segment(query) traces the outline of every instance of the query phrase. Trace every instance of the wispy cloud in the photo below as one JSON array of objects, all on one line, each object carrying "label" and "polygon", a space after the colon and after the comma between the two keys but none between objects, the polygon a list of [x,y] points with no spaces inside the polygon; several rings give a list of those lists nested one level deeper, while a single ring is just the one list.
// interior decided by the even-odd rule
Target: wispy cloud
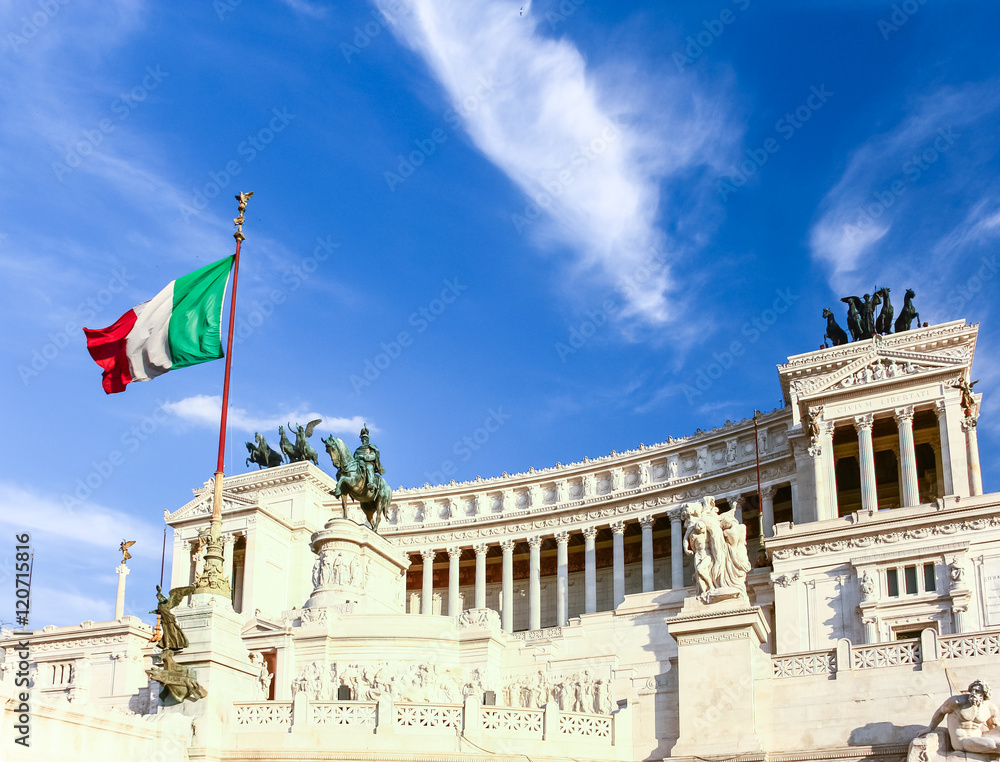
[{"label": "wispy cloud", "polygon": [[[546,38],[540,31],[539,20],[522,0],[376,0],[399,38],[422,57],[461,117],[472,142],[526,194],[527,206],[510,212],[515,228],[526,230],[542,244],[569,248],[576,275],[593,278],[620,291],[626,303],[622,314],[658,325],[673,317],[671,268],[688,243],[666,235],[658,225],[659,217],[677,212],[661,206],[661,186],[685,175],[694,196],[692,175],[703,166],[721,167],[720,158],[737,132],[717,99],[691,88],[692,79],[672,79],[646,72],[644,83],[625,61],[616,61],[601,72],[590,67],[570,40]],[[666,252],[667,266],[653,264],[658,252]],[[671,220],[671,230],[685,229],[684,220]],[[470,97],[476,101],[474,109],[462,107]]]},{"label": "wispy cloud", "polygon": [[[309,420],[323,419],[318,428],[336,433],[345,433],[356,434],[366,423],[371,433],[379,432],[378,428],[360,416],[346,417],[329,416],[302,408],[288,409],[281,413],[270,415],[254,415],[241,408],[230,407],[227,419],[229,427],[248,432],[268,432],[274,430],[279,426],[287,426],[289,422],[306,424]],[[163,405],[164,409],[175,415],[181,420],[195,425],[218,428],[221,411],[221,397],[217,395],[196,395],[174,402],[168,402]]]},{"label": "wispy cloud", "polygon": [[[853,152],[843,173],[821,202],[819,215],[810,232],[810,247],[814,258],[826,269],[832,289],[846,293],[863,281],[867,290],[870,279],[882,275],[874,267],[893,258],[894,251],[926,236],[929,219],[923,212],[928,208],[941,208],[938,200],[930,201],[927,194],[960,197],[968,178],[953,186],[954,162],[968,162],[976,152],[978,129],[994,130],[983,117],[996,112],[1000,104],[995,82],[956,88],[943,88],[926,94],[913,104],[905,118],[890,130],[873,136]],[[954,230],[942,245],[955,247],[972,236],[986,235],[997,223],[976,214],[959,230]],[[919,249],[901,262],[908,274],[917,275],[921,269],[918,259],[928,253],[924,242]],[[878,250],[879,257],[866,256]],[[919,229],[919,236],[909,235]]]},{"label": "wispy cloud", "polygon": [[320,19],[325,17],[326,13],[326,8],[306,0],[281,0],[282,3],[297,13],[315,19]]}]

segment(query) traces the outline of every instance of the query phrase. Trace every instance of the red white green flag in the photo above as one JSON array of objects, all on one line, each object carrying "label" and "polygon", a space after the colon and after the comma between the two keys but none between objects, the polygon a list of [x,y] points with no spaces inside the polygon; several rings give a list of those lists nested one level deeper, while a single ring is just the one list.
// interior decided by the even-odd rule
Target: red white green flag
[{"label": "red white green flag", "polygon": [[89,353],[103,370],[103,389],[109,394],[124,391],[127,384],[133,381],[145,381],[171,370],[222,358],[221,322],[224,297],[234,257],[229,256],[173,281],[152,299],[131,309],[109,327],[102,329],[84,329]]}]

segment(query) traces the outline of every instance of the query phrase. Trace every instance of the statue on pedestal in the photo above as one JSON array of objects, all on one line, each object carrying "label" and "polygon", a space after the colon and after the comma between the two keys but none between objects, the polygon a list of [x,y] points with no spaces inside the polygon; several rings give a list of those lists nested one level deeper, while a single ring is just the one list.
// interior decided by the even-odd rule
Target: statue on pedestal
[{"label": "statue on pedestal", "polygon": [[983,680],[975,680],[968,688],[967,692],[948,698],[934,714],[927,729],[918,735],[911,745],[911,751],[917,746],[926,746],[925,737],[933,733],[941,722],[946,721],[949,741],[952,749],[957,752],[971,752],[1000,758],[1000,708],[989,700],[991,693],[989,686]]},{"label": "statue on pedestal", "polygon": [[380,454],[378,448],[369,442],[368,431],[366,426],[360,436],[362,444],[352,456],[343,440],[332,435],[322,440],[333,464],[337,469],[337,484],[332,493],[336,498],[346,493],[359,502],[373,530],[377,532],[382,517],[387,517],[391,501],[391,490],[383,477],[384,469],[380,461]]},{"label": "statue on pedestal", "polygon": [[682,542],[685,555],[693,555],[694,578],[700,600],[706,604],[713,601],[739,597],[747,598],[746,577],[751,568],[748,556],[746,537],[746,527],[737,520],[733,510],[720,515],[713,497],[706,497],[701,502],[684,505],[681,518],[687,523]]}]

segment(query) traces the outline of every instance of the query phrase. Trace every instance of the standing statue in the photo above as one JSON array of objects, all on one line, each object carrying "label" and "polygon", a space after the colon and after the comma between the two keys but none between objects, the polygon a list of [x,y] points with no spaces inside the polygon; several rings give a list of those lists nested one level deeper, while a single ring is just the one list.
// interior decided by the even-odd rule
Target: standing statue
[{"label": "standing statue", "polygon": [[245,443],[250,456],[246,460],[246,465],[249,466],[251,462],[258,464],[259,469],[273,467],[281,465],[282,461],[282,454],[270,448],[263,435],[259,433],[255,433],[255,443],[247,442]]},{"label": "standing statue", "polygon": [[747,598],[746,585],[746,576],[751,567],[748,556],[746,541],[746,527],[737,520],[733,510],[720,515],[713,497],[706,497],[702,501],[685,505],[682,510],[682,517],[687,525],[682,542],[684,553],[693,556],[694,577],[699,599],[704,603],[736,597]]},{"label": "standing statue", "polygon": [[891,333],[893,325],[892,321],[894,310],[889,297],[890,289],[886,287],[876,290],[876,295],[881,298],[882,304],[882,308],[876,320],[875,327],[876,333],[883,335],[887,335]]},{"label": "standing statue", "polygon": [[170,590],[169,597],[162,595],[161,586],[156,586],[158,604],[157,608],[149,612],[158,614],[161,621],[162,635],[158,644],[160,648],[173,652],[186,648],[189,644],[186,636],[178,624],[172,611],[180,602],[183,598],[194,593],[196,587],[192,586],[177,587]]},{"label": "standing statue", "polygon": [[905,331],[910,330],[912,321],[916,318],[918,329],[920,325],[919,315],[915,309],[912,302],[915,292],[911,289],[906,289],[904,304],[899,316],[895,322],[895,332],[898,333]]},{"label": "standing statue", "polygon": [[973,388],[979,381],[970,382],[963,377],[957,381],[950,385],[961,391],[961,399],[960,404],[964,412],[964,416],[967,418],[975,417],[977,405],[974,395]]},{"label": "standing statue", "polygon": [[294,427],[289,423],[289,430],[296,430],[296,439],[294,445],[293,454],[290,458],[291,462],[304,461],[310,461],[318,466],[318,457],[316,451],[308,442],[308,437],[312,436],[314,429],[323,419],[316,419],[309,422],[306,427],[299,425]]},{"label": "standing statue", "polygon": [[828,307],[823,310],[823,317],[827,319],[827,328],[823,339],[829,339],[832,343],[834,347],[848,343],[848,337],[846,333],[837,323],[835,319],[834,314]]},{"label": "standing statue", "polygon": [[860,311],[862,305],[861,300],[856,297],[845,297],[840,300],[848,305],[847,325],[853,339],[855,341],[861,340],[863,333],[862,321]]},{"label": "standing statue", "polygon": [[382,475],[384,471],[381,464],[378,448],[369,443],[367,427],[361,433],[362,444],[352,456],[343,440],[332,435],[322,440],[333,464],[337,469],[337,484],[332,493],[336,498],[346,493],[359,502],[373,530],[377,532],[382,517],[387,516],[392,497],[391,490]]},{"label": "standing statue", "polygon": [[941,722],[947,720],[948,737],[953,751],[970,752],[1000,757],[1000,709],[989,700],[991,693],[989,686],[983,680],[977,680],[968,686],[967,692],[948,698],[934,714],[927,729],[918,735],[917,740],[933,732]]}]

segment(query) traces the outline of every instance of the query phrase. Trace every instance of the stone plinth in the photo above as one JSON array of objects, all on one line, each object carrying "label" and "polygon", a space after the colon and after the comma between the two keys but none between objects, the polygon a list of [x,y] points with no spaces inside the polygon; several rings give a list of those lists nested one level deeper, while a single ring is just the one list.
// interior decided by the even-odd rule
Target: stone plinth
[{"label": "stone plinth", "polygon": [[311,535],[311,547],[316,556],[312,574],[314,591],[303,607],[308,610],[329,609],[336,613],[399,613],[404,611],[404,574],[410,563],[392,544],[374,532],[348,519],[332,517],[323,529]]},{"label": "stone plinth", "polygon": [[243,616],[234,612],[228,599],[209,594],[191,595],[191,606],[179,606],[173,610],[178,623],[189,640],[189,646],[175,653],[175,662],[193,669],[197,682],[207,691],[207,696],[195,702],[187,701],[176,705],[170,698],[160,707],[159,712],[184,714],[194,720],[194,739],[189,751],[202,759],[221,759],[224,737],[229,725],[233,701],[251,701],[257,698],[259,669],[251,663],[249,653],[242,640]]},{"label": "stone plinth", "polygon": [[678,643],[678,688],[679,738],[671,752],[672,756],[701,755],[731,755],[764,751],[757,726],[761,709],[756,705],[760,686],[757,681],[770,679],[770,658],[760,647],[767,639],[769,628],[759,607],[749,607],[745,601],[735,600],[705,605],[689,597],[679,615],[666,620],[669,633]]}]

